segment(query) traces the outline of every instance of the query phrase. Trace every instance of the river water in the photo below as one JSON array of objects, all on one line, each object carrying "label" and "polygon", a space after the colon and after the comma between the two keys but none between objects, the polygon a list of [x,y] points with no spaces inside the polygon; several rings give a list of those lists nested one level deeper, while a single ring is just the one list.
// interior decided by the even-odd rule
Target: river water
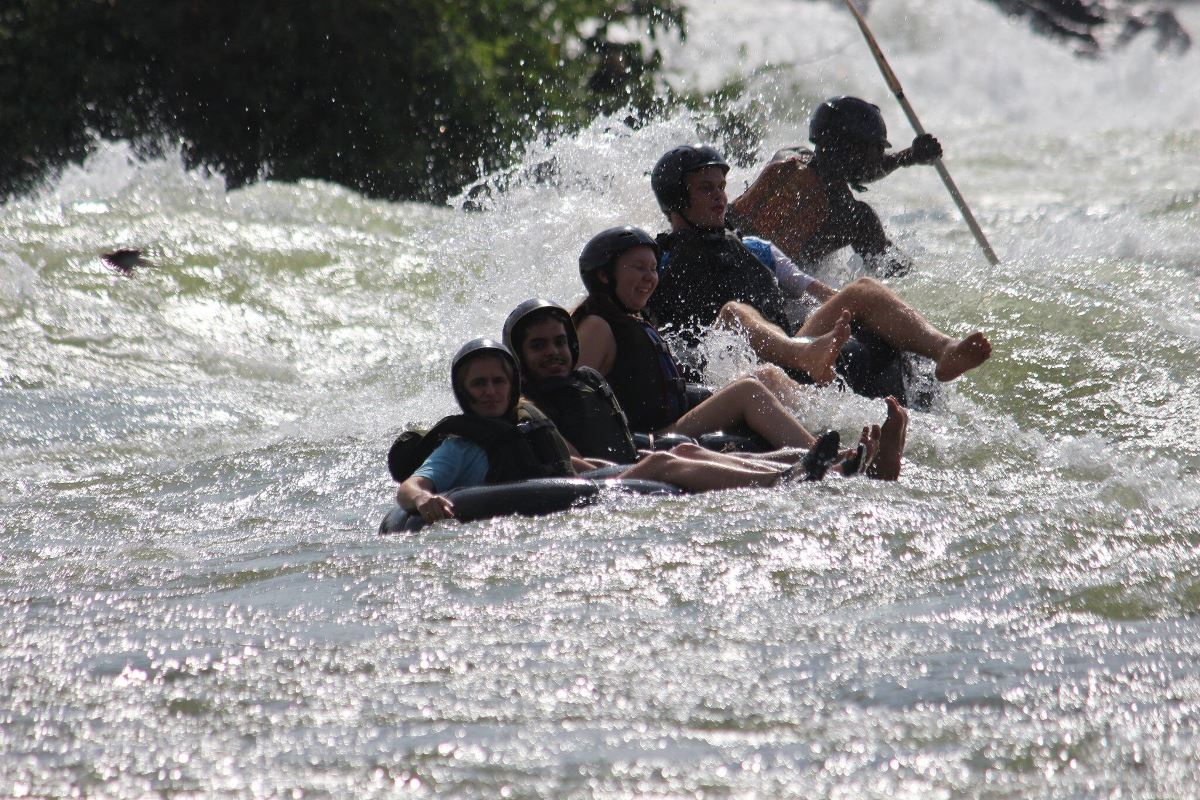
[{"label": "river water", "polygon": [[[396,432],[450,412],[446,361],[465,338],[497,333],[508,308],[535,293],[570,303],[581,295],[573,260],[591,233],[624,222],[662,229],[645,172],[668,146],[710,135],[712,116],[683,113],[630,130],[615,117],[531,150],[479,212],[368,200],[328,183],[263,184],[227,193],[219,176],[184,169],[176,156],[141,161],[118,142],[0,213],[0,797],[159,797],[1190,798],[1200,782],[1200,448],[1193,427],[1200,416],[1200,93],[1200,51],[1167,59],[1142,42],[1102,60],[1081,60],[978,3],[878,0],[869,19],[1003,263],[988,267],[931,169],[909,169],[873,186],[867,196],[918,266],[892,286],[948,332],[987,331],[996,349],[989,364],[944,389],[931,413],[914,413],[900,482],[851,481],[683,498],[621,499],[556,517],[437,526],[414,536],[376,537],[376,525],[393,501],[383,456]],[[911,137],[849,17],[833,5],[762,0],[730,20],[726,3],[692,3],[692,35],[666,55],[673,84],[703,90],[739,74],[766,120],[759,155],[802,141],[812,107],[829,94],[862,94],[883,106],[897,145]],[[883,415],[882,403],[819,390],[794,409],[809,427],[852,430]],[[111,246],[143,246],[154,265],[119,277],[96,258]],[[744,344],[730,340],[711,377],[725,381],[748,363]],[[822,266],[833,282],[859,268],[843,253]],[[751,164],[730,173],[735,189],[756,174]],[[1184,22],[1200,32],[1200,8],[1184,6]]]}]

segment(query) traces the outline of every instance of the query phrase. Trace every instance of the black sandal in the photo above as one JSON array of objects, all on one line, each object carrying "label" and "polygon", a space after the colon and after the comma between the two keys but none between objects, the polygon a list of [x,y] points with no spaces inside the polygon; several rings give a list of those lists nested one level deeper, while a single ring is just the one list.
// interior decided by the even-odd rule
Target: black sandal
[{"label": "black sandal", "polygon": [[780,476],[780,480],[786,482],[811,481],[821,480],[840,455],[840,434],[834,430],[830,430],[821,435],[811,449],[807,451],[801,459],[783,472]]}]

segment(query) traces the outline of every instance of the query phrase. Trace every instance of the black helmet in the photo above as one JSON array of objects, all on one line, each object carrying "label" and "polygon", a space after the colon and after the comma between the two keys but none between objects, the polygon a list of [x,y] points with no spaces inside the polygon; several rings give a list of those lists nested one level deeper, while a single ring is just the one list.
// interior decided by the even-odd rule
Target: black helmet
[{"label": "black helmet", "polygon": [[502,358],[509,366],[511,371],[511,385],[510,401],[506,412],[510,412],[515,408],[520,395],[520,374],[517,361],[509,349],[502,344],[486,337],[480,337],[465,343],[453,357],[451,365],[451,379],[452,389],[459,405],[466,412],[470,413],[469,397],[462,382],[460,374],[467,364],[477,356],[486,355]]},{"label": "black helmet", "polygon": [[809,138],[814,144],[831,146],[844,139],[862,143],[879,144],[886,148],[891,146],[887,139],[886,125],[878,106],[856,97],[840,96],[826,101],[817,108],[810,121]]},{"label": "black helmet", "polygon": [[[585,287],[591,292],[611,291],[611,286],[605,289],[596,276],[599,271],[609,269],[620,255],[635,247],[646,246],[654,251],[656,262],[661,259],[661,250],[654,238],[644,230],[631,226],[621,226],[607,229],[592,237],[583,248],[579,258],[579,271]],[[609,270],[608,275],[611,281],[612,274]]]},{"label": "black helmet", "polygon": [[579,340],[574,324],[568,311],[558,304],[539,298],[534,298],[520,303],[510,314],[503,325],[503,337],[505,346],[515,355],[518,363],[522,363],[521,353],[528,326],[539,317],[552,317],[562,322],[565,329],[571,356],[571,369],[575,367],[579,357]]},{"label": "black helmet", "polygon": [[651,177],[652,188],[659,204],[664,213],[681,212],[688,206],[688,197],[686,179],[688,173],[709,166],[718,166],[727,174],[730,167],[719,152],[710,145],[682,145],[669,151],[660,158],[652,170]]}]

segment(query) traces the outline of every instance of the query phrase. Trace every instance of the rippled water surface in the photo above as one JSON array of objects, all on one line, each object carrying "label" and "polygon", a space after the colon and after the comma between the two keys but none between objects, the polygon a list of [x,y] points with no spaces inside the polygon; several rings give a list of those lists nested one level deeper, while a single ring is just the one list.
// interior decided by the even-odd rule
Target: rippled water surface
[{"label": "rippled water surface", "polygon": [[[1200,447],[1193,432],[1200,413],[1200,136],[1199,53],[1167,60],[1141,42],[1104,60],[1080,61],[978,3],[873,2],[872,25],[1004,263],[987,267],[931,170],[904,170],[866,195],[918,267],[893,287],[950,332],[988,331],[996,350],[990,363],[944,390],[933,412],[913,415],[903,477],[895,484],[859,481],[680,498],[622,498],[567,515],[434,527],[416,536],[376,537],[393,492],[382,458],[396,432],[450,412],[446,360],[463,339],[497,332],[508,309],[535,293],[571,303],[580,293],[573,260],[587,237],[611,223],[662,228],[645,173],[668,146],[712,135],[716,119],[683,114],[632,130],[612,118],[531,151],[481,213],[372,201],[326,183],[265,184],[227,193],[219,177],[184,170],[176,157],[145,162],[113,143],[36,194],[0,206],[0,796],[474,797],[1193,798],[1200,779]],[[758,2],[731,28],[720,3],[694,3],[692,36],[667,58],[673,83],[702,90],[740,73],[766,118],[760,156],[802,140],[813,104],[834,93],[862,94],[884,106],[894,143],[910,137],[849,18],[834,5]],[[848,431],[883,414],[883,404],[821,390],[795,407],[805,424]],[[96,258],[113,246],[143,246],[154,265],[124,279]],[[712,377],[730,378],[748,359],[737,342]],[[834,282],[859,268],[842,254],[823,266]],[[755,175],[750,164],[730,173],[735,188]]]}]

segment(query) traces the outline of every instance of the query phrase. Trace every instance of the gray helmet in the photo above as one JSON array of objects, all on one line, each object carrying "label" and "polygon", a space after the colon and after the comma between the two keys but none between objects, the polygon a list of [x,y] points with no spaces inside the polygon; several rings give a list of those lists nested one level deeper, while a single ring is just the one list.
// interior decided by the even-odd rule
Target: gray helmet
[{"label": "gray helmet", "polygon": [[510,350],[502,344],[486,337],[481,337],[469,341],[462,346],[452,359],[451,368],[451,384],[456,399],[463,411],[470,413],[470,398],[461,379],[461,374],[468,363],[479,356],[486,355],[500,358],[508,364],[512,373],[510,399],[506,414],[515,408],[520,396],[520,373],[517,361]]},{"label": "gray helmet", "polygon": [[611,292],[611,286],[606,287],[598,280],[597,273],[604,270],[611,280],[612,275],[611,268],[618,257],[634,247],[643,246],[651,248],[655,255],[656,262],[661,259],[661,249],[654,238],[644,230],[631,226],[621,226],[607,229],[593,236],[584,247],[579,258],[579,269],[582,280],[589,292]]},{"label": "gray helmet", "polygon": [[686,181],[687,173],[709,166],[718,166],[727,174],[730,167],[719,152],[711,146],[696,144],[676,147],[666,153],[658,160],[651,173],[651,184],[658,203],[664,213],[681,212],[687,208],[689,202]]},{"label": "gray helmet", "polygon": [[812,142],[820,146],[834,146],[843,141],[871,144],[881,144],[886,148],[891,146],[887,139],[886,125],[878,106],[856,97],[841,96],[828,99],[816,109],[810,121],[809,137]]},{"label": "gray helmet", "polygon": [[560,320],[564,326],[571,355],[571,369],[575,367],[579,357],[579,342],[577,332],[568,310],[557,304],[540,298],[534,298],[520,303],[510,314],[503,325],[503,337],[505,346],[515,355],[518,363],[522,362],[521,353],[528,326],[539,317],[550,317]]}]

